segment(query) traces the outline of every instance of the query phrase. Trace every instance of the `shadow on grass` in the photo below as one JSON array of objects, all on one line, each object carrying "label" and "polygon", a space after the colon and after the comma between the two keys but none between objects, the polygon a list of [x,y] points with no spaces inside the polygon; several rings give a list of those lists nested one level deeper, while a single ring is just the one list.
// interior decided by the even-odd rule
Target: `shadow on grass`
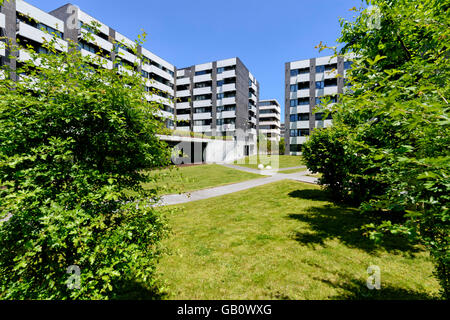
[{"label": "shadow on grass", "polygon": [[150,300],[162,300],[166,298],[168,294],[160,289],[158,283],[151,287],[144,285],[135,281],[122,281],[122,283],[118,285],[118,287],[114,294],[112,298],[114,300],[137,300],[141,301]]},{"label": "shadow on grass", "polygon": [[380,290],[370,290],[364,281],[352,279],[346,279],[345,282],[341,282],[338,284],[332,283],[329,281],[321,279],[317,279],[328,285],[344,291],[344,293],[329,297],[330,299],[339,300],[437,300],[437,297],[431,295],[424,292],[420,292],[412,290],[389,286],[384,286],[381,284]]},{"label": "shadow on grass", "polygon": [[[396,251],[400,251],[403,253],[410,254],[420,251],[404,238],[400,236],[390,235],[386,235],[383,243],[377,245],[371,240],[363,235],[362,226],[366,225],[374,221],[376,217],[369,215],[361,215],[357,209],[330,204],[318,204],[318,206],[309,208],[306,212],[291,214],[287,217],[306,223],[310,226],[309,232],[297,232],[294,236],[295,240],[304,245],[312,246],[317,245],[324,245],[325,241],[331,239],[338,239],[347,246],[361,249],[367,252],[372,252],[378,249],[382,248],[389,252]],[[314,189],[292,191],[289,196],[296,198],[321,202],[325,201],[330,202],[329,194],[325,191]]]}]

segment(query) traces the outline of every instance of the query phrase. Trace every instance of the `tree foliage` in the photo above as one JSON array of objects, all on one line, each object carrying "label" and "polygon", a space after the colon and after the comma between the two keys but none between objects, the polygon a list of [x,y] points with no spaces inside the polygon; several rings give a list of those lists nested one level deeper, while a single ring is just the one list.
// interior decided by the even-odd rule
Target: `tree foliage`
[{"label": "tree foliage", "polygon": [[[100,52],[94,55],[83,55],[74,43],[69,43],[68,51],[59,51],[60,41],[55,37],[44,44],[47,54],[35,52],[34,48],[21,46],[10,50],[28,52],[31,59],[18,63],[19,82],[9,80],[10,69],[3,69],[5,76],[0,83],[0,243],[0,299],[107,299],[124,297],[131,292],[151,293],[155,286],[154,272],[159,253],[159,241],[166,233],[165,221],[161,213],[149,205],[158,199],[156,190],[144,191],[141,184],[155,178],[146,174],[145,169],[167,165],[170,157],[168,147],[155,136],[162,126],[158,118],[159,104],[147,103],[145,87],[137,65],[127,66],[118,54],[113,62],[118,68],[106,68],[106,53]],[[80,289],[70,289],[66,282],[71,278],[66,269],[74,265],[81,269]]]},{"label": "tree foliage", "polygon": [[385,232],[404,234],[414,241],[424,244],[429,250],[436,264],[436,274],[441,284],[444,298],[450,298],[449,196],[450,192],[449,115],[449,80],[450,75],[449,52],[449,1],[434,0],[424,1],[388,0],[365,1],[377,10],[361,8],[354,22],[341,20],[342,32],[339,42],[344,45],[339,54],[354,54],[353,66],[347,77],[351,86],[334,106],[323,106],[321,112],[333,112],[334,127],[315,131],[304,148],[304,156],[310,170],[324,174],[320,181],[340,200],[360,203],[363,211],[379,211],[384,217],[383,222],[366,226],[367,235],[379,242]]}]

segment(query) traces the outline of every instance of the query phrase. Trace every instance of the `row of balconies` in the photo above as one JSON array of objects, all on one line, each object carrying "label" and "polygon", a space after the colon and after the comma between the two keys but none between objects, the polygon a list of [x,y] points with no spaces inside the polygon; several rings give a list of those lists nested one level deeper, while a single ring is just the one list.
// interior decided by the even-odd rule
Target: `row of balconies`
[{"label": "row of balconies", "polygon": [[[234,91],[236,91],[236,84],[224,84],[223,86],[217,87],[217,94],[225,92]],[[205,87],[201,88],[195,88],[193,91],[194,96],[196,95],[213,94],[212,89],[212,87]],[[190,90],[183,90],[181,91],[177,91],[177,97],[180,98],[185,97],[189,97],[190,95]]]},{"label": "row of balconies", "polygon": [[[310,127],[310,121],[299,121],[295,122],[290,122],[290,128],[291,130],[300,129],[309,129]],[[316,119],[315,123],[315,127],[317,128],[321,128],[328,127],[332,125],[333,120],[321,120],[317,121]],[[260,125],[262,125],[261,122]]]},{"label": "row of balconies", "polygon": [[[334,95],[338,93],[338,87],[336,86],[329,86],[331,87],[326,87],[323,89],[315,89],[315,95],[316,97],[320,97],[330,95]],[[310,97],[310,89],[302,89],[304,90],[299,90],[296,92],[291,92],[290,95],[290,99],[294,99]]]}]

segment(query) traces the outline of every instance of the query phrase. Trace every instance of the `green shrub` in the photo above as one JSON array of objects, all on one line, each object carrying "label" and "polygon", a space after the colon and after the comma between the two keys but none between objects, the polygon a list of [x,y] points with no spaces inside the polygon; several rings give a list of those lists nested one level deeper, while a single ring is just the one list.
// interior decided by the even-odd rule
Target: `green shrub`
[{"label": "green shrub", "polygon": [[[16,83],[8,79],[0,81],[0,187],[0,219],[9,216],[8,220],[0,223],[0,299],[106,299],[123,298],[139,291],[139,298],[150,298],[159,292],[154,279],[154,272],[159,254],[159,241],[166,233],[164,217],[148,204],[157,200],[156,190],[145,191],[140,185],[151,180],[144,170],[169,164],[169,149],[155,136],[162,124],[155,116],[161,106],[155,103],[147,103],[143,80],[138,73],[126,73],[96,67],[103,62],[100,58],[85,57],[71,44],[70,52],[54,54],[37,54],[28,48],[33,60],[26,63],[16,72],[28,75]],[[80,289],[69,289],[66,283],[71,278],[66,269],[74,264],[81,269]],[[56,53],[55,44],[54,40],[44,45],[51,52]],[[125,190],[133,190],[136,196],[128,196]],[[32,61],[40,58],[40,64],[37,68]],[[118,56],[115,63],[121,63]]]},{"label": "green shrub", "polygon": [[[319,181],[327,187],[340,199],[351,200],[361,204],[362,212],[377,211],[382,220],[366,226],[366,234],[376,241],[381,241],[384,233],[388,232],[405,235],[412,241],[423,244],[430,252],[436,264],[436,274],[441,284],[444,298],[450,298],[450,245],[450,217],[448,208],[450,189],[450,134],[449,129],[450,69],[448,61],[449,53],[449,2],[434,0],[425,2],[376,0],[371,2],[379,11],[363,9],[354,22],[341,20],[342,34],[339,40],[344,46],[340,54],[354,53],[353,68],[347,76],[351,86],[333,107],[322,106],[319,112],[333,112],[334,128],[315,131],[305,146],[304,158],[312,171],[322,173],[324,177]],[[379,20],[379,25],[374,27],[373,20]]]}]

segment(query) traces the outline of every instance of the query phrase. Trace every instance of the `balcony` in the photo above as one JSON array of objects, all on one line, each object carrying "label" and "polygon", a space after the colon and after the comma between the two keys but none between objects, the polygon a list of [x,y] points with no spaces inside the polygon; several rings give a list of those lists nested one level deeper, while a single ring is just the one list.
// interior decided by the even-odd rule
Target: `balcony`
[{"label": "balcony", "polygon": [[105,50],[109,52],[111,52],[115,49],[114,48],[113,44],[108,41],[101,38],[95,34],[91,33],[84,29],[81,30],[81,31],[83,35],[89,34],[89,36],[88,38],[92,37],[94,39],[88,39],[88,42],[92,43]]},{"label": "balcony", "polygon": [[206,87],[202,88],[198,88],[194,89],[194,95],[199,95],[212,94],[212,88],[210,87]]},{"label": "balcony", "polygon": [[212,81],[212,75],[210,74],[203,74],[205,75],[195,76],[194,79],[194,83],[203,82]]},{"label": "balcony", "polygon": [[123,48],[118,48],[118,56],[122,59],[126,60],[132,63],[135,63],[137,60],[137,56],[134,55],[129,52],[122,49]]},{"label": "balcony", "polygon": [[224,132],[235,131],[236,129],[236,125],[234,124],[226,124],[218,126],[217,127],[217,131]]},{"label": "balcony", "polygon": [[217,113],[217,119],[234,118],[236,117],[236,112],[234,111],[225,111]]},{"label": "balcony", "polygon": [[228,78],[236,77],[236,71],[234,70],[230,70],[228,71],[224,71],[223,73],[219,74],[217,74],[217,80],[222,80]]},{"label": "balcony", "polygon": [[306,113],[310,113],[310,106],[308,105],[300,105],[302,106],[292,107],[290,110],[290,114]]},{"label": "balcony", "polygon": [[332,126],[333,122],[333,120],[329,119],[331,120],[325,120],[315,121],[315,127],[318,128],[326,128]]},{"label": "balcony", "polygon": [[166,79],[167,80],[171,81],[173,84],[173,78],[170,74],[163,70],[153,65],[151,65],[150,68],[150,72],[160,76]]},{"label": "balcony", "polygon": [[290,129],[309,129],[310,127],[310,121],[299,121],[295,122],[290,122]]},{"label": "balcony", "polygon": [[195,120],[209,120],[213,117],[212,116],[210,112],[206,113],[194,113],[193,118]]},{"label": "balcony", "polygon": [[174,90],[170,87],[158,81],[154,80],[148,80],[147,83],[146,83],[148,87],[154,88],[161,91],[170,94],[172,97],[174,94]]},{"label": "balcony", "polygon": [[226,105],[235,104],[236,102],[236,101],[235,97],[230,97],[232,98],[225,98],[217,100],[217,106],[221,106]]},{"label": "balcony", "polygon": [[[44,32],[40,30],[26,24],[20,21],[19,25],[19,29],[18,34],[23,37],[34,41],[43,44],[44,40],[49,41],[53,39],[55,37],[50,34]],[[67,51],[68,46],[66,41],[65,41],[61,39],[57,38],[56,49],[62,51]]]},{"label": "balcony", "polygon": [[185,85],[190,84],[190,78],[188,77],[186,78],[177,79],[176,82],[177,85]]},{"label": "balcony", "polygon": [[233,84],[225,84],[219,87],[217,87],[217,93],[222,93],[230,91],[236,91],[236,84],[232,83]]},{"label": "balcony", "polygon": [[181,115],[177,115],[176,117],[177,121],[190,121],[190,114],[185,114]]},{"label": "balcony", "polygon": [[[260,121],[259,125],[262,126],[275,126],[279,128],[280,126],[280,122],[278,121],[264,121],[260,119]],[[309,125],[308,123],[308,127],[309,129]]]},{"label": "balcony", "polygon": [[309,97],[310,95],[310,89],[300,89],[302,90],[298,90],[297,94],[297,98],[302,98]]},{"label": "balcony", "polygon": [[188,97],[190,97],[191,96],[190,91],[191,90],[183,90],[181,91],[177,91],[176,94],[177,98]]},{"label": "balcony", "polygon": [[194,101],[193,104],[194,108],[199,107],[207,107],[212,106],[212,101],[213,100],[210,99],[206,100]]},{"label": "balcony", "polygon": [[186,109],[190,108],[190,103],[188,102],[177,102],[176,105],[176,109]]},{"label": "balcony", "polygon": [[210,132],[212,131],[211,126],[194,126],[193,129],[194,132]]},{"label": "balcony", "polygon": [[296,145],[297,144],[303,144],[307,141],[309,137],[290,137],[290,144]]}]

